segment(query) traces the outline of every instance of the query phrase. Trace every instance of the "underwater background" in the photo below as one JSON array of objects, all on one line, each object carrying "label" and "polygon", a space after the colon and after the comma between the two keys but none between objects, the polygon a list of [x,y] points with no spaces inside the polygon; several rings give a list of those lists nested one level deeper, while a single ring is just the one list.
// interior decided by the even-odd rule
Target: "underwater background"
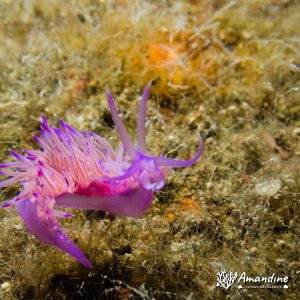
[{"label": "underwater background", "polygon": [[[186,1],[88,0],[76,1],[0,0],[0,162],[11,160],[8,150],[39,149],[31,134],[38,134],[42,114],[46,115],[50,124],[58,126],[60,117],[79,130],[93,131],[108,140],[116,149],[120,144],[106,101],[107,88],[114,94],[121,115],[131,135],[135,135],[138,102],[146,83],[152,81],[146,124],[148,150],[158,156],[161,151],[171,158],[184,159],[192,157],[196,151],[199,131],[204,141],[204,151],[200,160],[190,168],[176,170],[168,175],[166,186],[159,192],[143,218],[114,217],[103,212],[66,210],[75,216],[62,222],[71,239],[83,250],[93,264],[94,269],[88,269],[56,248],[45,246],[27,232],[22,220],[13,208],[0,208],[0,299],[274,299],[296,299],[299,291],[299,275],[300,103],[300,2],[295,0]],[[288,288],[238,289],[236,283],[227,290],[217,285],[217,273],[222,270],[232,271],[249,276],[288,276]],[[16,185],[0,190],[0,202],[11,200],[19,191]]]}]

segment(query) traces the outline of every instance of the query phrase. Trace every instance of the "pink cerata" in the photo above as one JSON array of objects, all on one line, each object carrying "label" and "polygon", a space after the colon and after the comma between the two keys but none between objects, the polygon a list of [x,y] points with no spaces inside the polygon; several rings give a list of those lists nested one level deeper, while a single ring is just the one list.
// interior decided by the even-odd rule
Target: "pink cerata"
[{"label": "pink cerata", "polygon": [[124,125],[119,116],[112,94],[108,91],[107,98],[114,123],[122,142],[120,149],[116,153],[107,141],[94,133],[80,132],[61,120],[60,122],[61,128],[50,127],[44,115],[41,126],[41,137],[33,136],[42,148],[41,150],[23,150],[24,156],[10,150],[16,161],[1,164],[0,168],[13,168],[15,171],[1,171],[0,174],[12,177],[0,183],[0,189],[20,181],[22,187],[21,192],[13,199],[0,205],[4,207],[15,205],[17,211],[23,219],[29,231],[45,244],[55,246],[64,251],[75,258],[87,267],[92,268],[91,264],[83,253],[68,237],[61,227],[58,218],[71,216],[71,214],[55,210],[59,207],[106,211],[114,215],[137,217],[142,216],[152,202],[154,192],[162,188],[165,184],[165,176],[171,167],[187,167],[195,163],[202,154],[203,145],[201,136],[197,153],[191,160],[178,160],[147,154],[145,134],[146,104],[150,90],[150,84],[145,89],[140,103],[137,124],[137,146],[132,143]]}]

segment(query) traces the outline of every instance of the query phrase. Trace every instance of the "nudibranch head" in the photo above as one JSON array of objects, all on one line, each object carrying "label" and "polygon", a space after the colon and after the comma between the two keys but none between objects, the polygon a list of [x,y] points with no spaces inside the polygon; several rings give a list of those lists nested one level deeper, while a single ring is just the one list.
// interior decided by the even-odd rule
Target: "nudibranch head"
[{"label": "nudibranch head", "polygon": [[0,168],[13,168],[15,171],[1,171],[0,173],[11,178],[0,182],[0,189],[17,182],[21,184],[23,190],[13,199],[4,203],[2,207],[14,206],[23,219],[29,231],[45,244],[55,246],[69,254],[88,267],[93,267],[89,261],[79,248],[70,241],[58,222],[58,218],[72,216],[56,210],[57,207],[64,207],[105,211],[115,215],[138,217],[143,215],[153,200],[153,192],[164,187],[167,170],[172,167],[186,167],[195,163],[202,154],[203,144],[200,137],[198,150],[195,156],[188,160],[177,160],[159,156],[147,155],[145,133],[146,105],[150,90],[149,84],[144,91],[139,107],[137,126],[137,146],[133,144],[123,123],[120,118],[113,98],[110,92],[106,93],[113,120],[122,142],[121,146],[116,153],[107,141],[94,133],[79,132],[74,128],[61,120],[61,128],[50,127],[45,117],[42,118],[41,131],[42,137],[33,136],[42,148],[41,150],[24,150],[24,155],[11,151],[16,161],[1,164]]},{"label": "nudibranch head", "polygon": [[201,155],[203,150],[203,143],[199,134],[199,142],[198,151],[192,159],[186,160],[178,160],[161,157],[151,156],[153,155],[147,155],[146,150],[145,125],[146,113],[146,103],[148,99],[150,90],[150,84],[145,89],[140,104],[137,125],[137,147],[134,147],[124,126],[119,116],[112,96],[110,92],[107,93],[108,100],[113,119],[123,144],[132,161],[130,168],[121,176],[108,178],[105,180],[114,181],[122,180],[134,176],[142,187],[147,190],[155,191],[161,189],[165,184],[165,177],[161,168],[176,167],[187,167],[195,163]]}]

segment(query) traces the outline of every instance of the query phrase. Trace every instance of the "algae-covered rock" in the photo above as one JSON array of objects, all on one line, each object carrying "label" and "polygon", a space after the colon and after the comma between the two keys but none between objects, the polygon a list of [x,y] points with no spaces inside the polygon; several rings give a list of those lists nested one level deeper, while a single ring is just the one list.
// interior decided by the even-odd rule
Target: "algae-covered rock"
[{"label": "algae-covered rock", "polygon": [[[291,0],[227,1],[168,0],[158,1],[102,0],[72,1],[8,1],[0,2],[0,162],[10,160],[8,150],[35,149],[39,147],[31,137],[39,131],[41,114],[45,114],[52,126],[56,126],[61,118],[80,130],[93,131],[107,139],[116,148],[120,144],[106,102],[105,92],[109,88],[116,97],[120,113],[131,135],[135,136],[136,108],[143,87],[151,80],[152,84],[146,122],[148,151],[157,155],[162,152],[169,157],[187,159],[196,152],[197,132],[205,139],[203,157],[192,167],[171,172],[164,189],[155,194],[154,202],[143,218],[114,217],[102,212],[71,210],[75,217],[61,222],[73,242],[84,251],[95,267],[89,270],[55,248],[45,246],[29,234],[13,208],[0,208],[0,299],[8,299],[288,299],[296,299],[299,273],[299,225],[300,107],[299,2]],[[228,290],[217,284],[217,274],[223,270],[246,274],[250,277],[288,276],[287,288],[237,288],[246,284],[236,281]],[[18,185],[0,190],[0,202],[12,199],[18,193]]]}]

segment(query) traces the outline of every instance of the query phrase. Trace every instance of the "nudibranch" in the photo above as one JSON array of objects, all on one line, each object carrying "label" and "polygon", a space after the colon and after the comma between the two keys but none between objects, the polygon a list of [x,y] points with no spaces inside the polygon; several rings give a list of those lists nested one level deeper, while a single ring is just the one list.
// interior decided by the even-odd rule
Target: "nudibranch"
[{"label": "nudibranch", "polygon": [[42,117],[41,132],[41,137],[34,136],[34,138],[41,147],[41,150],[23,150],[23,155],[10,151],[16,161],[1,164],[0,168],[15,169],[11,171],[1,171],[1,174],[10,178],[0,182],[0,189],[20,181],[22,190],[14,199],[4,203],[2,207],[14,206],[23,219],[29,232],[34,235],[43,243],[47,245],[55,246],[72,256],[87,267],[92,268],[91,264],[85,255],[68,237],[61,227],[58,218],[72,215],[55,209],[59,207],[106,211],[114,215],[136,217],[142,216],[152,201],[154,192],[162,188],[165,184],[165,176],[170,167],[187,167],[195,163],[202,154],[203,145],[201,137],[196,155],[188,160],[178,160],[150,155],[146,151],[145,127],[146,111],[146,104],[150,90],[150,84],[144,90],[139,106],[137,125],[137,143],[136,147],[131,141],[129,135],[118,113],[115,102],[111,93],[107,92],[107,99],[115,126],[122,142],[121,147],[115,152],[108,142],[103,138],[93,133],[79,132],[64,121],[60,120],[60,128],[50,127],[45,116]]}]

